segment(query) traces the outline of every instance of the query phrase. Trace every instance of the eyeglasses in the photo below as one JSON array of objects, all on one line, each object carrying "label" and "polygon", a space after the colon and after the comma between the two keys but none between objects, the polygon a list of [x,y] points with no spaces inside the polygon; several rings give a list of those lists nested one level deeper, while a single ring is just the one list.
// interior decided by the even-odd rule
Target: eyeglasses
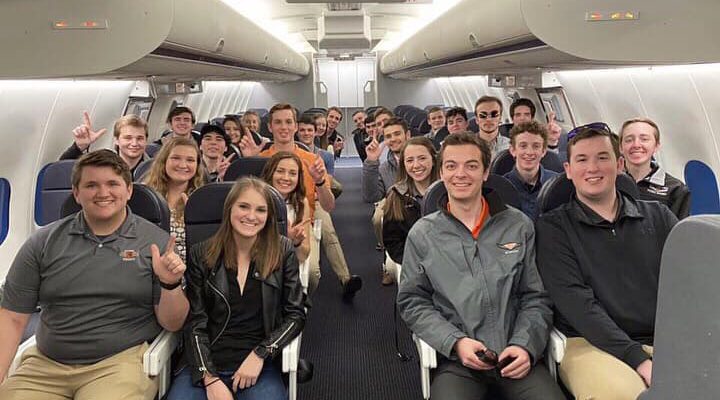
[{"label": "eyeglasses", "polygon": [[568,140],[572,139],[575,136],[581,132],[592,129],[593,130],[598,130],[607,132],[612,134],[612,130],[610,128],[606,123],[602,122],[594,122],[588,124],[582,125],[574,128],[568,132]]},{"label": "eyeglasses", "polygon": [[486,119],[491,118],[491,119],[498,118],[500,115],[500,111],[492,111],[489,113],[485,112],[481,112],[477,114],[478,118],[482,119]]}]

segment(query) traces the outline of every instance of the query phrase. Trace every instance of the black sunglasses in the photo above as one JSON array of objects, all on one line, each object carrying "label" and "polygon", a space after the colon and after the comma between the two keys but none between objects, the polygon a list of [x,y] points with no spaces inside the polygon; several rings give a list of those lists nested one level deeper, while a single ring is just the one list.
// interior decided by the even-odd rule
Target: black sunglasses
[{"label": "black sunglasses", "polygon": [[491,111],[490,113],[484,112],[482,112],[478,113],[478,118],[483,119],[493,118],[493,119],[498,117],[500,116],[500,112],[498,111]]},{"label": "black sunglasses", "polygon": [[572,139],[575,136],[579,133],[589,129],[604,131],[612,134],[612,130],[610,128],[606,123],[602,122],[594,122],[588,124],[582,125],[574,128],[568,132],[568,140]]}]

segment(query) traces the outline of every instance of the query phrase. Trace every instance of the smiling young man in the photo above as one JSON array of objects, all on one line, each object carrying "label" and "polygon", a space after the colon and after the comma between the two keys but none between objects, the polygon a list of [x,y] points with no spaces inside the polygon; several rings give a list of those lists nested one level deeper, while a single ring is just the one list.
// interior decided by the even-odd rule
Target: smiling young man
[{"label": "smiling young man", "polygon": [[452,134],[444,141],[440,154],[441,178],[448,192],[439,202],[439,210],[419,220],[411,229],[406,242],[397,302],[402,317],[412,331],[440,353],[437,367],[433,372],[430,398],[445,399],[485,399],[489,385],[497,386],[506,398],[517,400],[557,400],[565,399],[545,367],[536,363],[543,355],[551,327],[552,314],[550,303],[535,265],[534,231],[532,222],[521,211],[506,206],[497,193],[482,187],[489,174],[490,152],[487,144],[471,132]]},{"label": "smiling young man", "polygon": [[490,96],[483,96],[476,101],[475,107],[476,119],[478,123],[479,130],[478,134],[480,138],[486,141],[491,149],[491,153],[493,158],[502,151],[509,148],[509,139],[499,134],[499,127],[502,117],[503,106],[501,100],[496,97]]},{"label": "smiling young man", "polygon": [[205,168],[205,182],[214,182],[222,179],[230,163],[234,157],[233,155],[226,157],[224,155],[227,150],[231,140],[229,136],[222,127],[211,124],[206,124],[201,131],[200,148],[202,155],[202,163]]},{"label": "smiling young man", "polygon": [[329,108],[326,117],[328,126],[327,127],[327,135],[329,143],[333,146],[335,158],[339,157],[344,147],[344,138],[337,130],[338,127],[343,117],[342,110],[338,107],[334,106]]},{"label": "smiling young man", "polygon": [[546,154],[547,140],[547,133],[544,127],[536,121],[516,123],[510,131],[510,153],[515,159],[513,170],[504,175],[515,187],[520,197],[522,211],[535,222],[539,213],[537,206],[537,197],[543,184],[559,173],[542,168],[541,161]]},{"label": "smiling young man", "polygon": [[[116,151],[120,156],[128,165],[132,174],[137,166],[142,162],[150,158],[145,152],[148,136],[147,123],[137,116],[130,114],[122,117],[115,121],[113,132],[113,140]],[[106,133],[107,129],[94,130],[88,112],[83,112],[83,124],[73,129],[74,143],[58,158],[61,160],[78,158],[88,151],[90,146],[102,136]]]},{"label": "smiling young man", "polygon": [[192,130],[196,121],[194,113],[189,107],[183,106],[175,106],[168,114],[166,122],[170,130],[171,131],[153,143],[161,145],[168,141],[170,138],[178,137],[193,138],[200,146],[200,135]]},{"label": "smiling young man", "polygon": [[39,304],[42,308],[42,318],[36,335],[37,345],[25,352],[18,370],[0,386],[0,396],[3,400],[124,398],[153,399],[157,393],[157,381],[142,373],[142,360],[149,343],[162,329],[176,331],[182,328],[189,306],[180,284],[186,265],[174,251],[174,239],[156,226],[134,215],[127,206],[132,190],[131,176],[126,163],[111,150],[97,150],[81,157],[75,165],[72,176],[73,195],[82,211],[42,228],[34,233],[20,249],[8,272],[0,315],[0,382],[5,377],[29,318]]},{"label": "smiling young man", "polygon": [[425,136],[429,138],[430,140],[434,140],[435,137],[440,130],[445,127],[446,123],[446,119],[444,111],[441,107],[433,107],[428,110],[427,117],[427,121],[430,126],[430,131]]},{"label": "smiling young man", "polygon": [[569,140],[565,167],[566,175],[575,185],[575,193],[570,202],[541,216],[536,224],[538,266],[544,282],[557,310],[554,325],[568,337],[559,373],[566,387],[577,399],[635,399],[652,381],[652,349],[661,253],[667,236],[678,219],[661,203],[637,200],[615,189],[616,180],[623,167],[617,136],[606,129],[582,128]]}]

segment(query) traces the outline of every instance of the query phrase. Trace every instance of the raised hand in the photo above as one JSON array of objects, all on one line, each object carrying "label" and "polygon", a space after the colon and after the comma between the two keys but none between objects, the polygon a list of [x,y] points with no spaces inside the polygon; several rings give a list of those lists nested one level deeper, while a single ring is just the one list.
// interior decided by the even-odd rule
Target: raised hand
[{"label": "raised hand", "polygon": [[548,126],[547,124],[548,134],[549,138],[554,142],[560,137],[562,130],[559,124],[555,121],[556,115],[554,111],[550,111],[548,117]]},{"label": "raised hand", "polygon": [[256,156],[262,151],[262,145],[257,145],[253,139],[252,134],[247,131],[246,132],[241,139],[239,145],[240,149],[242,153],[243,157],[247,157]]},{"label": "raised hand", "polygon": [[385,143],[378,143],[375,136],[373,139],[366,147],[367,160],[374,161],[378,161],[385,145]]},{"label": "raised hand", "polygon": [[231,153],[228,157],[222,157],[217,167],[218,177],[219,182],[224,180],[224,176],[229,166],[232,162],[233,158],[235,157],[235,153]]},{"label": "raised hand", "polygon": [[161,255],[158,247],[155,243],[151,245],[152,263],[154,273],[162,283],[172,285],[180,281],[186,269],[186,266],[182,259],[175,252],[175,244],[176,240],[174,236],[171,236],[167,244],[165,252]]},{"label": "raised hand", "polygon": [[264,364],[264,360],[256,355],[252,350],[250,353],[240,366],[233,376],[233,391],[236,392],[240,389],[248,388],[255,385]]},{"label": "raised hand", "polygon": [[292,241],[294,245],[299,246],[305,239],[306,235],[306,231],[305,227],[310,221],[310,219],[307,219],[295,224],[288,229],[288,236]]},{"label": "raised hand", "polygon": [[88,113],[85,110],[83,113],[83,124],[73,129],[73,133],[75,145],[81,150],[85,150],[100,137],[108,131],[104,128],[98,131],[93,131],[92,124]]},{"label": "raised hand", "polygon": [[323,161],[321,157],[317,156],[313,164],[309,166],[309,173],[316,184],[321,184],[325,180],[326,172],[325,166]]}]

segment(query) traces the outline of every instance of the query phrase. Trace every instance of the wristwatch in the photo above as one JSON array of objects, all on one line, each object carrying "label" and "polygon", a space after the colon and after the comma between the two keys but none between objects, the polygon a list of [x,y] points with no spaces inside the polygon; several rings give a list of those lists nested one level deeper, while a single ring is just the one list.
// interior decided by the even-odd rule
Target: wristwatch
[{"label": "wristwatch", "polygon": [[315,183],[315,185],[316,187],[320,187],[324,185],[326,181],[326,180],[324,177],[323,180],[321,182],[317,183]]},{"label": "wristwatch", "polygon": [[183,280],[183,278],[182,278],[173,284],[167,284],[158,279],[159,285],[164,289],[169,290],[173,290],[175,289],[182,284]]}]

